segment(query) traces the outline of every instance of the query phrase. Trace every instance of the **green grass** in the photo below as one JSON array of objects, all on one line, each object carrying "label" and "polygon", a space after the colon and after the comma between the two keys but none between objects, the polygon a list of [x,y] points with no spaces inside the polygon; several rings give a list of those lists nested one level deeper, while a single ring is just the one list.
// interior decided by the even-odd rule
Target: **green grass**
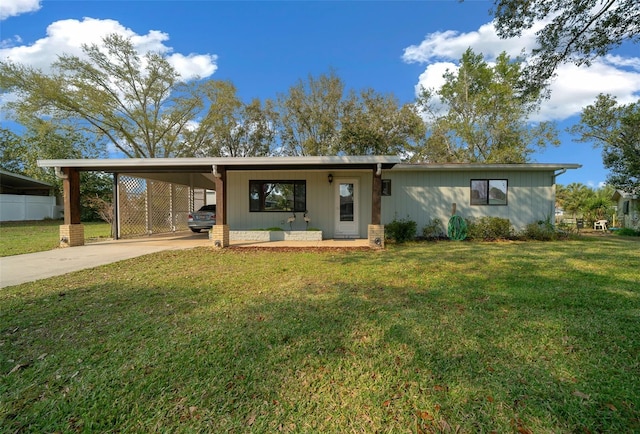
[{"label": "green grass", "polygon": [[[16,222],[2,222],[0,225],[0,257],[28,253],[50,250],[58,247],[59,243],[59,226],[64,223],[60,220],[44,220],[40,221]],[[83,222],[86,242],[90,242],[103,238],[109,238],[111,235],[111,226],[105,222]]]},{"label": "green grass", "polygon": [[386,251],[272,251],[200,248],[188,251],[170,251],[0,290],[0,430],[7,432],[474,432],[566,433],[579,432],[640,432],[640,243],[612,236],[560,242],[514,242],[492,243],[448,242],[391,245]]}]

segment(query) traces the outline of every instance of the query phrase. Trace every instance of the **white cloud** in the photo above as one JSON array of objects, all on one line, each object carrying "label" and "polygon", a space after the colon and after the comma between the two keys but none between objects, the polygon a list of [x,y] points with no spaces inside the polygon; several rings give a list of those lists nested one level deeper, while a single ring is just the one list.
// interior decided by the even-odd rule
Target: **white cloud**
[{"label": "white cloud", "polygon": [[[542,102],[540,113],[531,120],[556,120],[561,121],[580,113],[585,106],[593,104],[600,93],[614,95],[620,104],[628,104],[637,101],[640,90],[640,71],[632,71],[620,68],[615,64],[609,62],[607,58],[595,60],[590,67],[578,67],[572,64],[561,65],[557,70],[557,76],[551,85],[551,98]],[[629,62],[633,64],[633,59],[628,57]]]},{"label": "white cloud", "polygon": [[41,6],[39,0],[3,0],[0,4],[0,20],[4,20],[10,17],[19,15],[25,13],[34,12],[39,10]]},{"label": "white cloud", "polygon": [[[637,101],[640,90],[640,57],[609,55],[595,60],[590,67],[567,64],[561,65],[557,70],[557,76],[551,86],[551,99],[543,101],[539,114],[531,120],[563,120],[580,113],[583,107],[593,103],[599,93],[610,94],[617,97],[619,103],[624,104]],[[416,88],[416,94],[421,86],[438,89],[443,83],[442,74],[447,69],[455,71],[456,63],[469,47],[476,53],[482,53],[490,65],[500,53],[505,52],[513,58],[536,47],[535,34],[544,24],[540,22],[517,38],[503,40],[498,37],[492,23],[481,25],[477,31],[462,33],[450,30],[428,34],[419,45],[411,45],[404,50],[403,60],[408,63],[426,63],[425,71],[420,75]]]},{"label": "white cloud", "polygon": [[106,35],[114,33],[130,38],[137,51],[141,54],[151,51],[163,53],[181,75],[182,79],[189,80],[198,77],[205,78],[213,74],[217,68],[217,56],[209,54],[185,54],[173,53],[173,49],[165,44],[169,39],[168,34],[155,30],[150,30],[146,35],[140,35],[116,21],[107,19],[103,20],[85,17],[82,21],[71,19],[56,21],[48,26],[45,37],[40,39],[29,45],[22,45],[6,46],[7,40],[0,50],[0,59],[8,59],[14,62],[38,68],[44,72],[48,72],[52,63],[62,54],[82,56],[82,44],[99,44]]}]

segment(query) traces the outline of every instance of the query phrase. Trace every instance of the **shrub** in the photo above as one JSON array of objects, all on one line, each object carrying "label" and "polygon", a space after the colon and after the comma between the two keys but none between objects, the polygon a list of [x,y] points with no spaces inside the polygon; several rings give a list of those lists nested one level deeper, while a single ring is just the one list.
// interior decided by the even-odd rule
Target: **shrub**
[{"label": "shrub", "polygon": [[478,239],[488,241],[512,238],[512,232],[509,219],[494,217],[483,217],[478,219],[467,220],[468,232],[468,237],[472,239]]},{"label": "shrub", "polygon": [[415,239],[417,228],[417,222],[408,219],[401,219],[399,220],[395,217],[393,221],[385,225],[385,237],[388,239],[393,239],[396,243],[401,243]]},{"label": "shrub", "polygon": [[525,239],[543,241],[549,241],[558,239],[560,234],[561,233],[557,232],[553,226],[542,221],[527,224],[524,230],[521,234],[521,237]]},{"label": "shrub", "polygon": [[442,222],[437,218],[431,220],[422,230],[422,235],[424,239],[436,239],[444,237],[445,232],[443,231]]},{"label": "shrub", "polygon": [[631,228],[621,228],[613,232],[617,235],[624,236],[640,236],[640,232],[639,230],[635,230]]}]

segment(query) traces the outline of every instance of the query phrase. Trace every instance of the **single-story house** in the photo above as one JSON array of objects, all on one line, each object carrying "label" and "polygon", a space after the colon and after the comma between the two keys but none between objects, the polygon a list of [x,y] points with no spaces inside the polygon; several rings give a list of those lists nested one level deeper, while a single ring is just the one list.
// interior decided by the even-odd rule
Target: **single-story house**
[{"label": "single-story house", "polygon": [[0,169],[0,221],[19,221],[42,220],[46,218],[59,218],[62,209],[56,205],[56,198],[53,193],[54,188],[51,184],[37,180],[33,178]]},{"label": "single-story house", "polygon": [[616,222],[615,225],[621,227],[639,229],[640,227],[640,201],[637,195],[617,190],[613,194],[613,199],[617,204]]},{"label": "single-story house", "polygon": [[61,237],[70,245],[80,244],[79,171],[98,171],[165,181],[216,191],[217,219],[211,237],[215,245],[222,247],[229,245],[229,240],[261,229],[281,227],[283,231],[302,231],[310,227],[319,229],[323,238],[367,238],[372,247],[384,246],[384,225],[395,218],[415,220],[419,230],[435,218],[447,223],[454,203],[459,215],[470,218],[488,216],[508,218],[516,230],[524,228],[528,223],[549,219],[553,222],[556,178],[567,170],[582,167],[576,164],[406,164],[394,156],[328,156],[322,157],[179,158],[64,160],[40,160],[38,166],[55,168],[56,172],[64,181],[65,224],[61,229]]}]

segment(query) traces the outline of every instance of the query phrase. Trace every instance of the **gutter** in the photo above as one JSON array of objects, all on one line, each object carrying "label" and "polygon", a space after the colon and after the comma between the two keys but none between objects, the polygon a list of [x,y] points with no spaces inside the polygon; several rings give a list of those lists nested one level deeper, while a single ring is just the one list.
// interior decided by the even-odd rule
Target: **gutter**
[{"label": "gutter", "polygon": [[556,178],[561,175],[567,172],[567,168],[563,168],[558,172],[554,172],[552,179],[554,184],[556,183]]}]

